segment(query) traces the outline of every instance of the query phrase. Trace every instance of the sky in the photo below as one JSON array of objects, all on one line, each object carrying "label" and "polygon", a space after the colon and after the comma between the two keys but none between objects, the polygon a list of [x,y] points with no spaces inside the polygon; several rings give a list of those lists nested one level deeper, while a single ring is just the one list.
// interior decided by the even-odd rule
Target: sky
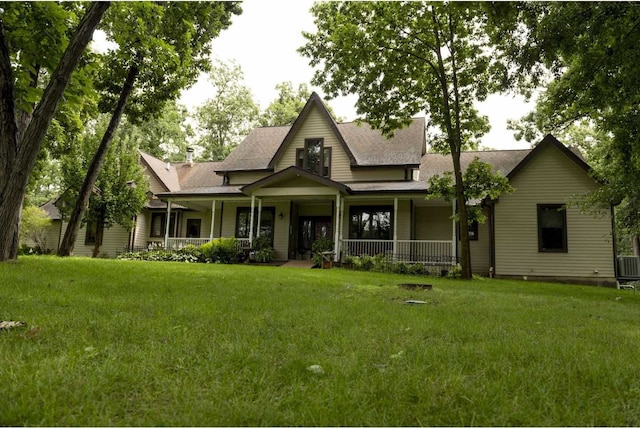
[{"label": "sky", "polygon": [[[221,60],[228,61],[233,60],[240,65],[244,74],[244,83],[252,92],[255,101],[264,109],[277,95],[276,84],[290,81],[296,89],[300,83],[306,83],[311,90],[324,97],[323,90],[310,84],[314,69],[308,64],[308,60],[297,53],[297,49],[306,43],[301,31],[315,32],[313,18],[309,11],[314,0],[279,0],[275,1],[255,0],[244,0],[242,4],[243,11],[241,15],[232,17],[232,24],[213,41],[212,56]],[[530,148],[529,143],[522,141],[516,142],[512,131],[507,130],[506,120],[519,118],[531,110],[532,106],[525,103],[522,97],[515,97],[511,95],[491,95],[487,100],[478,106],[480,113],[489,116],[492,130],[482,138],[482,146],[498,149],[511,149]],[[191,110],[205,102],[213,93],[213,88],[207,80],[206,76],[202,76],[192,88],[183,92],[180,101]],[[356,96],[329,99],[328,103],[337,115],[347,121],[356,119],[354,104]]]}]

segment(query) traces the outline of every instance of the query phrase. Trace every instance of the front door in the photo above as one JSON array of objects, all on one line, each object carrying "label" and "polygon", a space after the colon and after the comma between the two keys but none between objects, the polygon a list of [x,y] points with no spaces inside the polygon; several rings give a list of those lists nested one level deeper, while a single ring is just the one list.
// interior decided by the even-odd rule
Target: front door
[{"label": "front door", "polygon": [[298,239],[298,243],[297,247],[299,258],[305,260],[310,259],[312,255],[311,252],[313,242],[317,239],[323,237],[332,239],[332,221],[331,217],[325,216],[299,216]]}]

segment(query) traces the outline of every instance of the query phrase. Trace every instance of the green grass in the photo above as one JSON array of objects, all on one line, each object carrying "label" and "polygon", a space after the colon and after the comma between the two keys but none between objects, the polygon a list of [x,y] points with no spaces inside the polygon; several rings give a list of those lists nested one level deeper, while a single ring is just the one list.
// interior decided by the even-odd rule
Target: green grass
[{"label": "green grass", "polygon": [[[640,295],[615,289],[514,281],[479,280],[468,283],[438,278],[401,276],[340,270],[307,270],[266,267],[23,257],[16,263],[0,264],[0,320],[25,320],[29,326],[0,333],[0,425],[490,425],[640,425],[640,375],[638,371]],[[405,282],[433,283],[432,291],[409,291],[396,285]],[[317,375],[306,368],[317,363],[325,372]],[[407,299],[425,300],[425,305],[404,305]]]}]

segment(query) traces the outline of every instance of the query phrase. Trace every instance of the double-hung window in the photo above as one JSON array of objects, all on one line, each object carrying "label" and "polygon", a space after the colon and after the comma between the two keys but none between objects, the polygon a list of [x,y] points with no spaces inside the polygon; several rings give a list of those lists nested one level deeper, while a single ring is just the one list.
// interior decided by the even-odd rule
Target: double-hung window
[{"label": "double-hung window", "polygon": [[324,147],[324,139],[306,139],[304,149],[296,149],[296,166],[321,176],[326,177],[330,177],[331,153],[331,147]]},{"label": "double-hung window", "polygon": [[538,240],[539,252],[567,252],[567,231],[566,208],[563,204],[537,204],[538,230]]}]

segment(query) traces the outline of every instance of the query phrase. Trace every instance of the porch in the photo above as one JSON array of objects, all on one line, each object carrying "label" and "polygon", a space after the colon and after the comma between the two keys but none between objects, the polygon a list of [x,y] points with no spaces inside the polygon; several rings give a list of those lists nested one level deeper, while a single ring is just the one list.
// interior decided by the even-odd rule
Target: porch
[{"label": "porch", "polygon": [[[342,261],[350,257],[357,257],[365,255],[372,256],[383,255],[391,260],[409,263],[422,263],[426,265],[448,266],[457,264],[457,258],[454,252],[455,248],[452,241],[442,240],[380,240],[358,239],[341,239],[337,248],[341,249],[336,261]],[[166,250],[176,250],[191,245],[198,246],[209,242],[210,238],[175,238],[167,238]],[[237,250],[242,251],[251,248],[250,238],[236,238]]]}]

